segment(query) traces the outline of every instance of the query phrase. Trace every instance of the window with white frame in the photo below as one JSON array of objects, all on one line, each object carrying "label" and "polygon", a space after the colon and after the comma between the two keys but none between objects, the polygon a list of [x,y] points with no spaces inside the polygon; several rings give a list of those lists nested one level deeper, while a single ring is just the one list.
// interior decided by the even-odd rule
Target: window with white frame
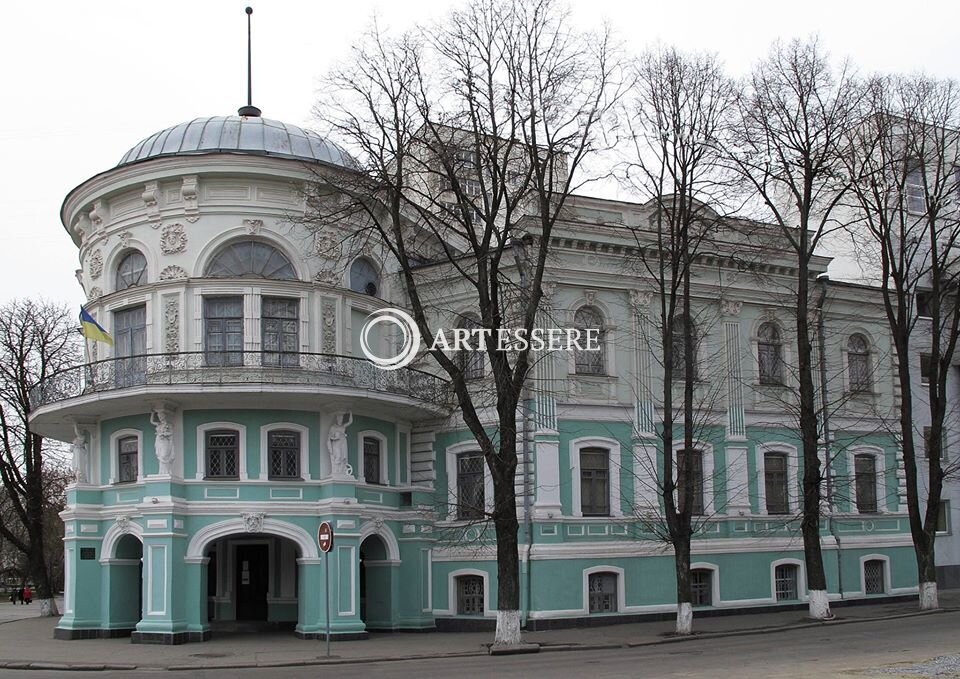
[{"label": "window with white frame", "polygon": [[918,168],[912,170],[907,174],[905,182],[905,203],[907,211],[911,214],[918,215],[923,215],[926,211],[926,191],[924,185],[924,176],[922,170]]},{"label": "window with white frame", "polygon": [[484,581],[482,576],[470,574],[455,577],[457,600],[457,615],[474,616],[484,616]]},{"label": "window with white frame", "polygon": [[243,364],[244,335],[243,300],[242,296],[204,296],[203,301],[205,363],[209,366],[238,366]]},{"label": "window with white frame", "polygon": [[778,453],[768,452],[763,455],[764,465],[764,482],[766,509],[768,514],[786,514],[790,513],[789,493],[788,456],[784,453]]},{"label": "window with white frame", "polygon": [[863,562],[864,588],[864,594],[868,595],[885,593],[886,588],[885,581],[885,561],[880,559],[870,559]]},{"label": "window with white frame", "polygon": [[[459,350],[457,358],[460,369],[467,380],[483,378],[485,372],[484,349],[482,343],[477,344],[471,339],[476,336],[471,334],[470,348],[463,348]],[[475,315],[469,314],[464,316],[458,327],[472,332],[472,331],[481,327],[480,322]]]},{"label": "window with white frame", "polygon": [[693,606],[711,606],[713,602],[713,571],[709,569],[694,569],[690,571],[691,585],[691,602]]},{"label": "window with white frame", "polygon": [[212,430],[205,433],[205,458],[206,478],[213,479],[239,479],[239,433],[234,430]]},{"label": "window with white frame", "polygon": [[382,461],[382,457],[381,441],[376,437],[365,436],[362,441],[363,449],[363,469],[364,481],[369,484],[383,484],[386,480],[381,478]]},{"label": "window with white frame", "polygon": [[782,564],[775,567],[775,595],[777,601],[790,601],[799,599],[799,567],[795,564]]},{"label": "window with white frame", "polygon": [[689,484],[684,474],[687,462],[687,456],[683,450],[676,451],[677,461],[678,501],[680,508],[685,508],[686,494],[687,487],[691,492],[691,515],[704,515],[704,493],[703,451],[694,449],[689,452],[689,471],[690,475]]},{"label": "window with white frame", "polygon": [[120,261],[116,269],[115,284],[115,290],[119,291],[147,283],[147,264],[145,256],[139,251],[134,250],[125,255]]},{"label": "window with white frame", "polygon": [[854,460],[856,505],[859,513],[876,513],[878,509],[877,484],[877,458],[871,454],[856,454]]},{"label": "window with white frame", "polygon": [[950,502],[947,500],[942,500],[939,504],[937,517],[936,532],[940,534],[945,534],[950,532]]},{"label": "window with white frame", "polygon": [[580,488],[581,512],[583,516],[610,516],[610,470],[609,465],[610,451],[604,448],[592,447],[580,448]]},{"label": "window with white frame", "polygon": [[686,325],[682,317],[678,317],[673,320],[671,350],[672,358],[671,363],[673,371],[672,380],[685,380],[688,374],[695,380],[697,380],[698,368],[696,325],[691,322],[690,327],[690,339],[692,347],[692,365],[687,365],[685,350],[686,346],[685,329]]},{"label": "window with white frame", "polygon": [[268,470],[270,479],[301,479],[300,461],[301,455],[301,437],[300,432],[289,430],[274,430],[269,432],[267,436],[268,442],[269,466]]},{"label": "window with white frame", "polygon": [[618,612],[618,596],[617,592],[618,574],[613,572],[597,572],[588,575],[588,613],[593,614]]},{"label": "window with white frame", "polygon": [[127,436],[117,439],[117,456],[118,468],[117,483],[131,483],[138,481],[138,468],[139,446],[138,436]]},{"label": "window with white frame", "polygon": [[457,491],[456,504],[456,515],[458,520],[475,520],[484,517],[485,503],[484,457],[480,451],[460,453],[456,458],[456,487]]},{"label": "window with white frame", "polygon": [[261,304],[261,344],[263,364],[271,366],[299,366],[299,309],[300,303],[299,299],[264,297]]},{"label": "window with white frame", "polygon": [[379,296],[380,288],[380,275],[378,270],[371,260],[365,257],[358,257],[353,262],[350,268],[350,275],[349,279],[350,289],[356,292],[360,292],[373,297]]},{"label": "window with white frame", "polygon": [[758,328],[758,344],[757,342],[759,382],[766,385],[780,385],[783,381],[782,369],[783,358],[782,354],[783,350],[780,330],[776,323],[770,322],[765,322]]},{"label": "window with white frame", "polygon": [[114,330],[114,356],[118,359],[114,364],[116,386],[123,387],[142,385],[146,380],[146,304],[113,311]]},{"label": "window with white frame", "polygon": [[865,393],[871,391],[871,363],[868,339],[860,333],[849,336],[847,347],[847,365],[849,380],[849,391],[853,393]]},{"label": "window with white frame", "polygon": [[[605,346],[604,320],[599,310],[592,306],[584,306],[577,310],[574,316],[574,327],[580,331],[581,346],[585,349],[575,349],[575,373],[582,375],[602,375],[606,373],[604,344]],[[587,330],[595,332],[597,339],[597,350],[587,350]]]},{"label": "window with white frame", "polygon": [[297,280],[297,274],[290,261],[280,250],[270,244],[258,241],[239,241],[224,246],[212,257],[205,270],[204,276],[214,278],[258,278],[276,280]]}]

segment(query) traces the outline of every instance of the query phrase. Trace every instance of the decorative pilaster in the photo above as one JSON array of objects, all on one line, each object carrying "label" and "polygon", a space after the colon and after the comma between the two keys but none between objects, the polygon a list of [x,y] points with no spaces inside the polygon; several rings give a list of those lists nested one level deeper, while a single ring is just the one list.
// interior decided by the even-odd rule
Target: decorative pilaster
[{"label": "decorative pilaster", "polygon": [[[556,371],[556,357],[548,351],[534,352],[532,359],[534,367],[533,377],[534,403],[537,431],[557,432]],[[536,326],[541,328],[550,327],[552,323],[554,303],[553,296],[556,290],[556,282],[543,282],[540,310],[538,310]]]},{"label": "decorative pilaster", "polygon": [[637,434],[642,437],[651,437],[655,435],[655,404],[652,391],[652,365],[653,357],[650,348],[650,340],[653,329],[649,319],[649,308],[653,295],[648,291],[630,290],[630,300],[633,311],[633,331],[635,343],[634,350],[636,367],[633,388],[635,394],[634,427]]},{"label": "decorative pilaster", "polygon": [[742,379],[742,364],[740,334],[740,322],[738,317],[742,307],[742,302],[727,300],[723,300],[721,304],[723,313],[725,317],[723,323],[727,372],[727,438],[733,440],[744,440],[746,437]]}]

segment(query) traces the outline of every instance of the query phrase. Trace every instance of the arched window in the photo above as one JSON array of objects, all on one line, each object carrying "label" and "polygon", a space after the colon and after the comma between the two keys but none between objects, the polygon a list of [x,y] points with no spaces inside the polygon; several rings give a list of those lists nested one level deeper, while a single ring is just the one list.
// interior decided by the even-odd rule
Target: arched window
[{"label": "arched window", "polygon": [[853,393],[862,392],[869,392],[871,388],[871,377],[869,344],[866,338],[860,333],[849,336],[847,350],[847,357],[849,380],[849,391]]},{"label": "arched window", "polygon": [[589,614],[618,612],[618,597],[617,593],[618,575],[613,572],[599,572],[588,575],[589,605]]},{"label": "arched window", "polygon": [[466,315],[457,327],[471,331],[471,335],[468,339],[468,349],[460,349],[458,353],[459,366],[466,380],[484,378],[485,367],[483,343],[476,339],[472,331],[481,327],[479,320],[474,315]]},{"label": "arched window", "polygon": [[794,564],[782,564],[775,567],[775,593],[777,601],[790,601],[799,599],[799,567]]},{"label": "arched window", "polygon": [[455,578],[457,593],[457,615],[484,616],[484,581],[482,575],[460,575]]},{"label": "arched window", "polygon": [[[672,363],[673,372],[672,379],[677,380],[685,380],[688,374],[685,355],[685,324],[682,317],[678,317],[673,320],[672,331]],[[697,380],[697,347],[696,326],[691,322],[690,335],[692,346],[693,360],[689,368],[689,373],[693,380]]]},{"label": "arched window", "polygon": [[120,291],[143,284],[147,282],[147,264],[145,256],[140,251],[132,251],[123,257],[116,268],[115,287],[116,291]]},{"label": "arched window", "polygon": [[297,280],[297,275],[289,259],[279,250],[271,245],[258,241],[241,241],[227,245],[215,254],[206,267],[205,276],[216,278],[259,278],[277,280]]},{"label": "arched window", "polygon": [[779,328],[774,322],[764,322],[758,330],[758,367],[760,384],[782,384],[782,346]]},{"label": "arched window", "polygon": [[[575,351],[575,374],[594,375],[605,375],[605,337],[603,317],[599,310],[591,306],[585,306],[576,311],[574,318],[574,327],[580,331],[580,343],[584,348]],[[587,346],[587,330],[594,331],[597,339],[596,344],[596,350],[589,350]]]},{"label": "arched window", "polygon": [[350,289],[354,291],[363,293],[372,296],[378,296],[380,289],[380,278],[378,270],[370,260],[364,257],[358,257],[352,264],[350,270]]},{"label": "arched window", "polygon": [[870,559],[863,562],[864,588],[864,594],[868,595],[875,594],[882,594],[886,592],[885,575],[885,561],[878,559]]}]

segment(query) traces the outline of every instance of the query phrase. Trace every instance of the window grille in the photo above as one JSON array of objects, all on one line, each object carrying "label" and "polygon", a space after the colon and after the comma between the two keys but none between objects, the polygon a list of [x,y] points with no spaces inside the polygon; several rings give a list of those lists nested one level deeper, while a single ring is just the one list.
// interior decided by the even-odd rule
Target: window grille
[{"label": "window grille", "polygon": [[225,246],[214,256],[206,267],[205,276],[215,278],[259,278],[277,280],[297,280],[297,275],[288,258],[276,248],[266,243],[255,241],[241,241]]},{"label": "window grille", "polygon": [[876,458],[872,455],[856,455],[854,460],[856,501],[858,512],[863,513],[873,513],[878,511]]},{"label": "window grille", "polygon": [[782,343],[779,329],[775,323],[768,322],[761,325],[758,332],[758,360],[759,380],[761,384],[768,384],[777,385],[782,384]]},{"label": "window grille", "polygon": [[457,458],[457,518],[461,520],[471,520],[483,518],[485,503],[484,474],[484,466],[485,462],[482,454],[478,452],[461,453]]},{"label": "window grille", "polygon": [[589,601],[589,614],[617,612],[617,573],[591,573],[588,579]]},{"label": "window grille", "polygon": [[869,345],[864,335],[856,334],[850,337],[848,341],[848,362],[849,388],[850,392],[869,392],[871,388],[871,378]]},{"label": "window grille", "polygon": [[365,437],[363,440],[363,451],[364,479],[367,484],[379,484],[383,483],[381,476],[381,454],[382,454],[380,441],[372,437]]},{"label": "window grille", "polygon": [[212,431],[206,433],[206,478],[238,478],[238,450],[239,436],[237,432],[231,431]]},{"label": "window grille", "polygon": [[712,584],[713,572],[707,569],[696,569],[691,571],[691,585],[692,605],[697,606],[709,606],[713,604],[712,593]]},{"label": "window grille", "polygon": [[864,582],[865,594],[881,594],[885,593],[884,561],[877,559],[864,561]]},{"label": "window grille", "polygon": [[[603,317],[596,308],[587,306],[579,309],[575,314],[574,325],[580,332],[580,342],[584,349],[575,349],[575,374],[598,375],[606,374],[605,363],[605,338]],[[596,330],[598,350],[592,351],[586,349],[587,335],[587,330]]]},{"label": "window grille", "polygon": [[798,566],[791,564],[780,565],[775,568],[775,583],[776,601],[782,601],[797,600],[799,597],[798,576],[799,570]]},{"label": "window grille", "polygon": [[239,295],[229,297],[204,297],[205,361],[208,366],[238,366],[243,364],[244,333],[243,328],[243,300]]},{"label": "window grille", "polygon": [[270,478],[283,479],[301,478],[300,465],[301,439],[300,432],[284,430],[270,431],[268,435],[269,461],[270,465],[269,474]]},{"label": "window grille", "polygon": [[456,577],[457,585],[457,615],[463,615],[480,616],[484,615],[484,584],[482,576],[476,575],[465,575]]},{"label": "window grille", "polygon": [[118,440],[118,475],[117,482],[124,483],[136,482],[138,479],[138,460],[139,450],[137,437],[125,437]]},{"label": "window grille", "polygon": [[769,453],[764,455],[764,463],[766,506],[767,514],[789,514],[789,506],[787,460],[786,455],[777,453]]},{"label": "window grille", "polygon": [[263,364],[271,366],[299,366],[299,299],[263,297],[262,302],[262,340]]}]

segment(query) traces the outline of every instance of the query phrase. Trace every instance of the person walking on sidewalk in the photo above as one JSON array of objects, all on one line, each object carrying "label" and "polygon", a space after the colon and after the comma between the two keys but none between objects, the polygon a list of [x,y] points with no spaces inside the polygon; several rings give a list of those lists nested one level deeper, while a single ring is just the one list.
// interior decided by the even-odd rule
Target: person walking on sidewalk
[{"label": "person walking on sidewalk", "polygon": [[24,601],[24,591],[22,587],[17,590],[17,593],[20,605],[23,605]]},{"label": "person walking on sidewalk", "polygon": [[24,589],[23,594],[24,600],[27,605],[31,604],[32,600],[32,592],[28,584]]}]

